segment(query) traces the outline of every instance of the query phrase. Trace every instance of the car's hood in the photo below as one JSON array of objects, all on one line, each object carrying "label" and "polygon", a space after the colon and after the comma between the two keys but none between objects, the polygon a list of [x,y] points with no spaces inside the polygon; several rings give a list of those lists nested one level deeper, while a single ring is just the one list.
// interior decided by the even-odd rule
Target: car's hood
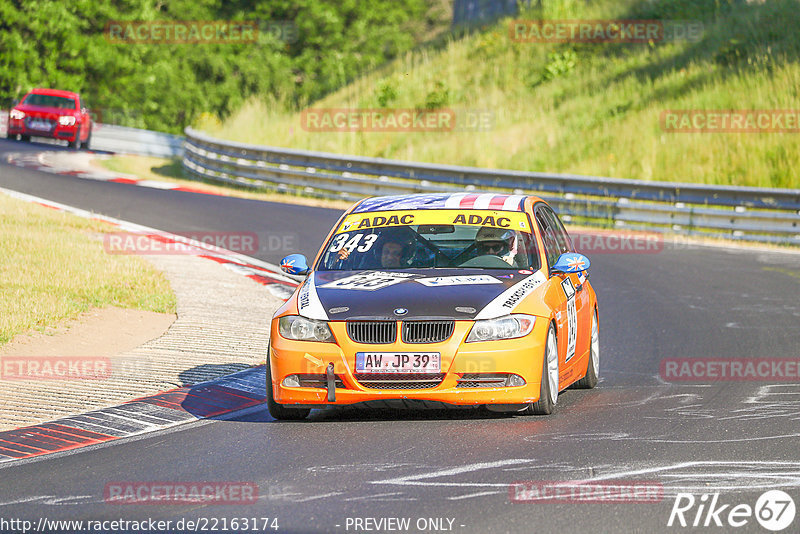
[{"label": "car's hood", "polygon": [[354,319],[430,319],[434,318],[479,319],[496,317],[510,313],[523,298],[547,279],[540,271],[533,273],[527,270],[438,269],[434,270],[372,271],[318,271],[309,276],[298,294],[299,314],[312,318],[336,321]]}]

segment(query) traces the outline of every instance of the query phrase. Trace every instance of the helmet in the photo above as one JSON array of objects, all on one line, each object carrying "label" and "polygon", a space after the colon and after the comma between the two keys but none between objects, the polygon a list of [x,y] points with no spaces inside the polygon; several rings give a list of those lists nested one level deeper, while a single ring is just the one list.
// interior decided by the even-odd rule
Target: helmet
[{"label": "helmet", "polygon": [[478,232],[475,239],[480,256],[489,254],[497,256],[513,266],[515,257],[517,252],[517,241],[516,232],[509,229],[489,227],[482,227]]}]

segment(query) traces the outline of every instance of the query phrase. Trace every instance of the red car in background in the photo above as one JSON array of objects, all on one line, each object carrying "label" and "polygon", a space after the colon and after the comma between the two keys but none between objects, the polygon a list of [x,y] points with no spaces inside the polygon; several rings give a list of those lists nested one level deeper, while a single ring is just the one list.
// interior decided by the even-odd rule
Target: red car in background
[{"label": "red car in background", "polygon": [[29,141],[32,136],[66,140],[72,148],[80,149],[82,145],[87,149],[90,141],[93,126],[89,111],[77,93],[68,91],[38,88],[32,90],[16,105],[9,111],[7,138],[15,139],[18,134],[23,141]]}]

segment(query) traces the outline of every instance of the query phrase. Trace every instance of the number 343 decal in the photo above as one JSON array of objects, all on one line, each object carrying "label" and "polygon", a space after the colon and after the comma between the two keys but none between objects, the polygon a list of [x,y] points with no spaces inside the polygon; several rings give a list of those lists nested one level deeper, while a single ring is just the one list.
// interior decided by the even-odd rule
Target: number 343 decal
[{"label": "number 343 decal", "polygon": [[347,250],[349,252],[357,251],[360,252],[366,252],[370,250],[378,238],[378,234],[370,234],[365,237],[363,233],[358,233],[350,237],[350,234],[346,233],[342,233],[334,239],[329,249],[329,252],[334,253],[338,252],[343,249]]}]

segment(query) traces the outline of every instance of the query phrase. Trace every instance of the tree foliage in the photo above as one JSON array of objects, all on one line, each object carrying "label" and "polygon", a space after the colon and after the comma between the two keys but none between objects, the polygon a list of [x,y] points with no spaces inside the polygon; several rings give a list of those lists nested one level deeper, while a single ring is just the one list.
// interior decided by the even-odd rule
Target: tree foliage
[{"label": "tree foliage", "polygon": [[[0,0],[0,107],[4,107],[34,87],[50,87],[79,91],[101,121],[178,133],[204,111],[224,118],[249,97],[257,94],[289,107],[301,107],[340,87],[365,70],[369,70],[412,48],[431,29],[428,18],[430,0],[113,0]],[[112,21],[165,21],[258,21],[260,30],[256,42],[242,43],[164,44],[116,43],[108,37],[107,26]],[[281,25],[294,29],[282,35],[270,30]]]}]

